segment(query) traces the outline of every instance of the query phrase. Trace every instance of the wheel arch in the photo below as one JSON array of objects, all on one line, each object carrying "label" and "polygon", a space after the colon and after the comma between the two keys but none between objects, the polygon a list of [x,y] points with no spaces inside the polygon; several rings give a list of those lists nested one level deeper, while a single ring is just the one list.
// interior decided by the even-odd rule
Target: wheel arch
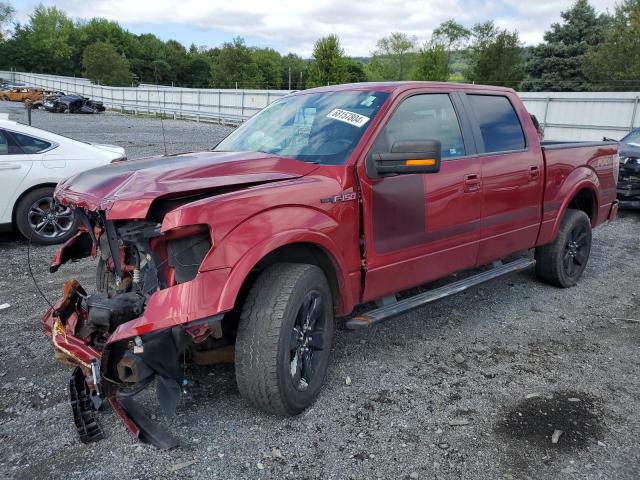
[{"label": "wheel arch", "polygon": [[331,289],[335,312],[341,316],[352,309],[353,301],[346,272],[327,243],[320,238],[297,238],[293,236],[284,241],[276,244],[270,242],[256,247],[247,253],[233,268],[220,295],[219,304],[219,311],[239,310],[250,288],[260,273],[269,266],[278,263],[304,263],[318,266],[324,273]]},{"label": "wheel arch", "polygon": [[576,182],[570,189],[566,188],[566,193],[553,223],[553,229],[547,229],[544,224],[539,239],[539,244],[547,244],[553,242],[557,236],[562,222],[568,209],[577,209],[585,212],[590,220],[593,229],[598,223],[599,200],[598,191],[599,185],[588,177]]}]

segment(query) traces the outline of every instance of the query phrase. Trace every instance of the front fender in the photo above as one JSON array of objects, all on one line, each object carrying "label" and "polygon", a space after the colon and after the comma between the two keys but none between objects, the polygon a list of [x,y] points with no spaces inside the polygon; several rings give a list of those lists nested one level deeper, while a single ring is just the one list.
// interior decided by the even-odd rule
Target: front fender
[{"label": "front fender", "polygon": [[348,269],[341,247],[339,226],[336,221],[324,212],[308,207],[289,206],[271,209],[254,216],[239,225],[232,231],[217,245],[212,250],[202,263],[200,270],[204,271],[222,268],[232,268],[221,293],[218,308],[221,311],[229,310],[234,306],[239,290],[249,274],[261,259],[278,248],[295,243],[305,243],[314,245],[322,249],[333,262],[339,287],[339,311],[349,310],[353,304],[353,294],[349,288]]}]

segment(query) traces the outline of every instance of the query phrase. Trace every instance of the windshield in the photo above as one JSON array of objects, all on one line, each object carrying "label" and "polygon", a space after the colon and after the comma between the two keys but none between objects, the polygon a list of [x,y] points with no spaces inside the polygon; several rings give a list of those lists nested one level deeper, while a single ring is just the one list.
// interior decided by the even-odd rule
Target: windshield
[{"label": "windshield", "polygon": [[634,146],[640,146],[640,130],[635,130],[630,133],[626,136],[621,139],[621,142],[627,144]]},{"label": "windshield", "polygon": [[296,95],[284,98],[271,104],[241,126],[215,147],[213,151],[249,151],[280,155],[303,161],[322,164],[342,164],[346,162],[364,132],[371,123],[388,97],[389,93],[379,92],[351,91],[349,92],[331,92]]}]

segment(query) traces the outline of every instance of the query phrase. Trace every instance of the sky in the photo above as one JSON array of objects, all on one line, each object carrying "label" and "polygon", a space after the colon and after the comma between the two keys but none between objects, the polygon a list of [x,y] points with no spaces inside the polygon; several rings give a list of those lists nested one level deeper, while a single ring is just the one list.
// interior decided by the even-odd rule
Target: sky
[{"label": "sky", "polygon": [[[535,0],[531,2],[520,0],[313,0],[283,0],[279,1],[251,0],[37,0],[8,0],[17,11],[17,20],[24,23],[38,3],[63,9],[72,19],[87,19],[93,17],[102,17],[119,22],[123,27],[136,34],[153,33],[163,40],[174,39],[188,47],[191,43],[211,47],[218,46],[236,36],[244,37],[248,46],[272,47],[282,53],[294,52],[306,58],[310,57],[314,43],[318,38],[333,33],[338,35],[347,55],[352,56],[369,56],[374,49],[376,40],[394,31],[400,31],[416,37],[422,43],[429,39],[432,30],[444,21],[452,18],[466,26],[493,19],[499,27],[519,31],[520,38],[527,46],[541,42],[544,32],[552,23],[561,20],[560,12],[568,8],[574,0]],[[617,0],[590,0],[597,11],[612,11]]]}]

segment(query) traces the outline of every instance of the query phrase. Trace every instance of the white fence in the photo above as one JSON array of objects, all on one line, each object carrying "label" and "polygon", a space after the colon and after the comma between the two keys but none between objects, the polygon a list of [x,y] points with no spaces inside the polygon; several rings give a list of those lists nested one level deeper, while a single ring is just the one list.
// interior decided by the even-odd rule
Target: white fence
[{"label": "white fence", "polygon": [[[162,113],[179,117],[234,123],[238,123],[252,115],[276,99],[289,93],[285,90],[201,89],[181,88],[147,85],[125,88],[94,85],[88,79],[48,75],[0,71],[1,78],[49,89],[84,95],[103,102],[107,107],[141,113]],[[632,128],[640,127],[639,92],[525,92],[520,95],[530,113],[534,113],[544,127],[547,139],[572,141],[587,140],[600,140],[604,137],[620,138]]]},{"label": "white fence", "polygon": [[50,75],[0,71],[0,78],[32,86],[82,95],[102,102],[109,108],[138,113],[161,113],[176,117],[218,121],[226,123],[239,123],[263,108],[276,99],[291,92],[289,91],[276,90],[214,89],[200,89],[154,86],[147,85],[136,87],[110,87],[92,84],[89,80],[82,78],[67,77]]},{"label": "white fence", "polygon": [[534,114],[545,128],[545,138],[551,140],[566,140],[570,141],[591,140],[602,140],[603,136],[619,139],[632,129],[640,127],[639,92],[524,92],[519,94],[530,113]]}]

